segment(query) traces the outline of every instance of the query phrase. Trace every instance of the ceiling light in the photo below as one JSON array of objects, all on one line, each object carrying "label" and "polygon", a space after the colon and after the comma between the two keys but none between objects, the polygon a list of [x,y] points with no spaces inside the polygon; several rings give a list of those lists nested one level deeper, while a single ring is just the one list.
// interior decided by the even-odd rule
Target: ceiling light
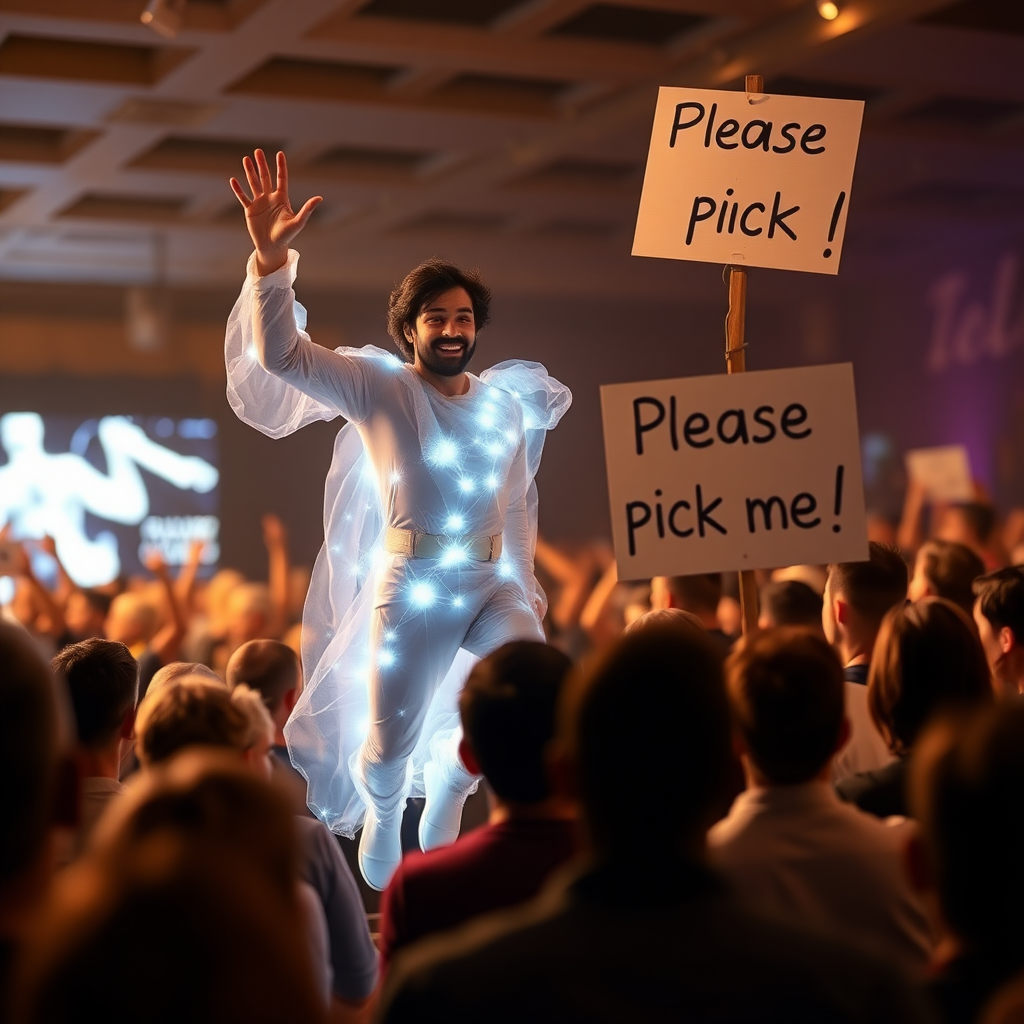
[{"label": "ceiling light", "polygon": [[817,0],[816,6],[819,15],[824,19],[828,21],[834,20],[839,16],[840,10],[839,4],[833,0]]},{"label": "ceiling light", "polygon": [[187,0],[149,0],[145,9],[140,16],[140,21],[165,38],[174,38],[182,28],[183,15]]}]

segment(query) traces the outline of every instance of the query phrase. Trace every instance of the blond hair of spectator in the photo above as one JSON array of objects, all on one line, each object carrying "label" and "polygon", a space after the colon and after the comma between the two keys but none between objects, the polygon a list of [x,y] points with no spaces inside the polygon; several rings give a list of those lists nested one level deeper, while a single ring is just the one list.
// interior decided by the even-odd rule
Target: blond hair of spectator
[{"label": "blond hair of spectator", "polygon": [[[260,761],[266,761],[274,733],[273,723],[258,692],[243,684],[229,692],[224,685],[199,676],[184,676],[147,697],[140,707],[136,722],[136,750],[141,764],[147,768],[166,760],[186,747],[199,745],[229,748],[238,752],[247,760],[261,767]],[[269,761],[264,772],[269,775]]]}]

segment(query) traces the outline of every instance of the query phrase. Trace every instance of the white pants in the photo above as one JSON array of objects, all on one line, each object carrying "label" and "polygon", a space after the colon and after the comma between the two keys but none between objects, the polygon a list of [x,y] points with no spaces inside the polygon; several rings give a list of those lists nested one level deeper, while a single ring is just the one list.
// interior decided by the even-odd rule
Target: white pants
[{"label": "white pants", "polygon": [[[395,555],[382,574],[375,598],[370,637],[371,656],[369,733],[353,759],[353,767],[365,800],[372,804],[379,821],[401,813],[411,780],[411,757],[422,733],[429,704],[461,647],[481,658],[510,640],[544,640],[543,631],[517,586],[501,576],[496,562],[472,562],[463,567],[441,568],[437,560],[416,559]],[[469,792],[478,780],[461,765],[457,752],[460,732],[434,750],[451,788]]]}]

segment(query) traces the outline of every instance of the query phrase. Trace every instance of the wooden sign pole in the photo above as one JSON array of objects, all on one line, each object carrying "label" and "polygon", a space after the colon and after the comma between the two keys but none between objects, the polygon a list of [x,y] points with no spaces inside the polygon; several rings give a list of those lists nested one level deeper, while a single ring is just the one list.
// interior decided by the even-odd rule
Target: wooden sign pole
[{"label": "wooden sign pole", "polygon": [[[745,325],[747,282],[747,268],[740,266],[728,265],[728,310],[726,320],[726,361],[728,374],[745,372]],[[759,615],[757,582],[753,570],[740,570],[739,582],[742,629],[744,635],[749,635],[756,629]],[[764,87],[763,77],[759,75],[746,75],[745,80],[746,94],[762,94]]]}]

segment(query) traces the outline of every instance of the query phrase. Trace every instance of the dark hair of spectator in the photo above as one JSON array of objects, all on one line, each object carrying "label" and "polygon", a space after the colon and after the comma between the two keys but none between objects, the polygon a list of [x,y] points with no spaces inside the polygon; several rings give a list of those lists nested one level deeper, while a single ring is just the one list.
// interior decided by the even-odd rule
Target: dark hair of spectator
[{"label": "dark hair of spectator", "polygon": [[705,612],[716,613],[723,591],[722,578],[720,572],[694,575],[666,577],[666,586],[673,598],[674,606],[693,612]]},{"label": "dark hair of spectator", "polygon": [[119,732],[126,716],[136,706],[139,683],[139,665],[123,643],[97,638],[91,638],[65,647],[52,659],[51,668],[58,677],[64,680],[70,696],[76,721],[78,742],[85,748],[102,747]]},{"label": "dark hair of spectator", "polygon": [[549,797],[551,792],[546,769],[545,751],[555,731],[556,709],[564,682],[572,667],[570,659],[555,648],[535,641],[518,641],[504,645],[475,665],[460,696],[460,712],[465,735],[478,761],[482,773],[495,793],[504,800],[526,803],[537,803]]},{"label": "dark hair of spectator", "polygon": [[[649,869],[652,858],[679,853],[680,846],[699,841],[717,813],[733,768],[728,701],[724,686],[721,656],[709,637],[671,627],[654,627],[621,636],[585,673],[570,678],[560,712],[559,739],[575,773],[582,811],[597,855],[627,860],[639,854]],[[625,824],[628,819],[642,829],[643,839],[638,847],[634,827]]]},{"label": "dark hair of spectator", "polygon": [[804,582],[795,580],[783,580],[768,582],[760,591],[761,612],[770,619],[772,626],[805,626],[819,628],[822,620],[822,597],[813,589]]},{"label": "dark hair of spectator", "polygon": [[1024,786],[1024,703],[1015,700],[997,702],[971,716],[943,719],[923,735],[911,771],[911,800],[915,818],[919,821],[945,920],[966,949],[984,956],[986,950],[1002,964],[1018,963],[1024,951],[1024,936],[1019,925],[1024,913],[1024,875],[1005,859],[1024,848],[1024,816],[1016,812]]},{"label": "dark hair of spectator", "polygon": [[462,287],[468,294],[473,305],[475,329],[478,333],[489,322],[491,293],[476,271],[467,272],[434,256],[413,269],[391,293],[388,304],[387,329],[407,363],[414,362],[414,347],[406,335],[406,327],[414,328],[416,319],[423,308],[447,291]]},{"label": "dark hair of spectator", "polygon": [[973,581],[984,573],[984,565],[981,559],[974,551],[962,544],[932,538],[922,546],[918,554],[922,571],[933,596],[947,598],[970,615],[974,604]]},{"label": "dark hair of spectator", "polygon": [[726,667],[727,682],[735,727],[742,737],[752,764],[774,784],[794,784],[809,781],[821,771],[836,750],[844,714],[844,679],[842,667],[833,647],[821,635],[799,627],[783,627],[755,635],[728,659]]},{"label": "dark hair of spectator", "polygon": [[286,693],[301,685],[301,665],[297,654],[286,645],[277,640],[261,639],[247,642],[235,651],[228,663],[226,672],[228,686],[232,689],[243,683],[260,693],[264,704],[272,714],[279,711]]},{"label": "dark hair of spectator", "polygon": [[905,601],[909,582],[908,567],[899,551],[892,547],[875,542],[869,542],[869,561],[830,564],[828,568],[828,591],[833,598],[841,596],[870,625],[877,629],[889,608]]},{"label": "dark hair of spectator", "polygon": [[868,677],[868,705],[873,720],[894,753],[908,754],[928,719],[949,705],[961,706],[990,702],[994,696],[990,673],[983,649],[971,622],[960,608],[945,599],[929,597],[910,605],[894,607],[884,618],[877,637]]},{"label": "dark hair of spectator", "polygon": [[1024,566],[1013,566],[997,570],[976,579],[973,585],[973,593],[979,599],[978,608],[995,630],[1010,628],[1018,642],[1024,642]]}]

